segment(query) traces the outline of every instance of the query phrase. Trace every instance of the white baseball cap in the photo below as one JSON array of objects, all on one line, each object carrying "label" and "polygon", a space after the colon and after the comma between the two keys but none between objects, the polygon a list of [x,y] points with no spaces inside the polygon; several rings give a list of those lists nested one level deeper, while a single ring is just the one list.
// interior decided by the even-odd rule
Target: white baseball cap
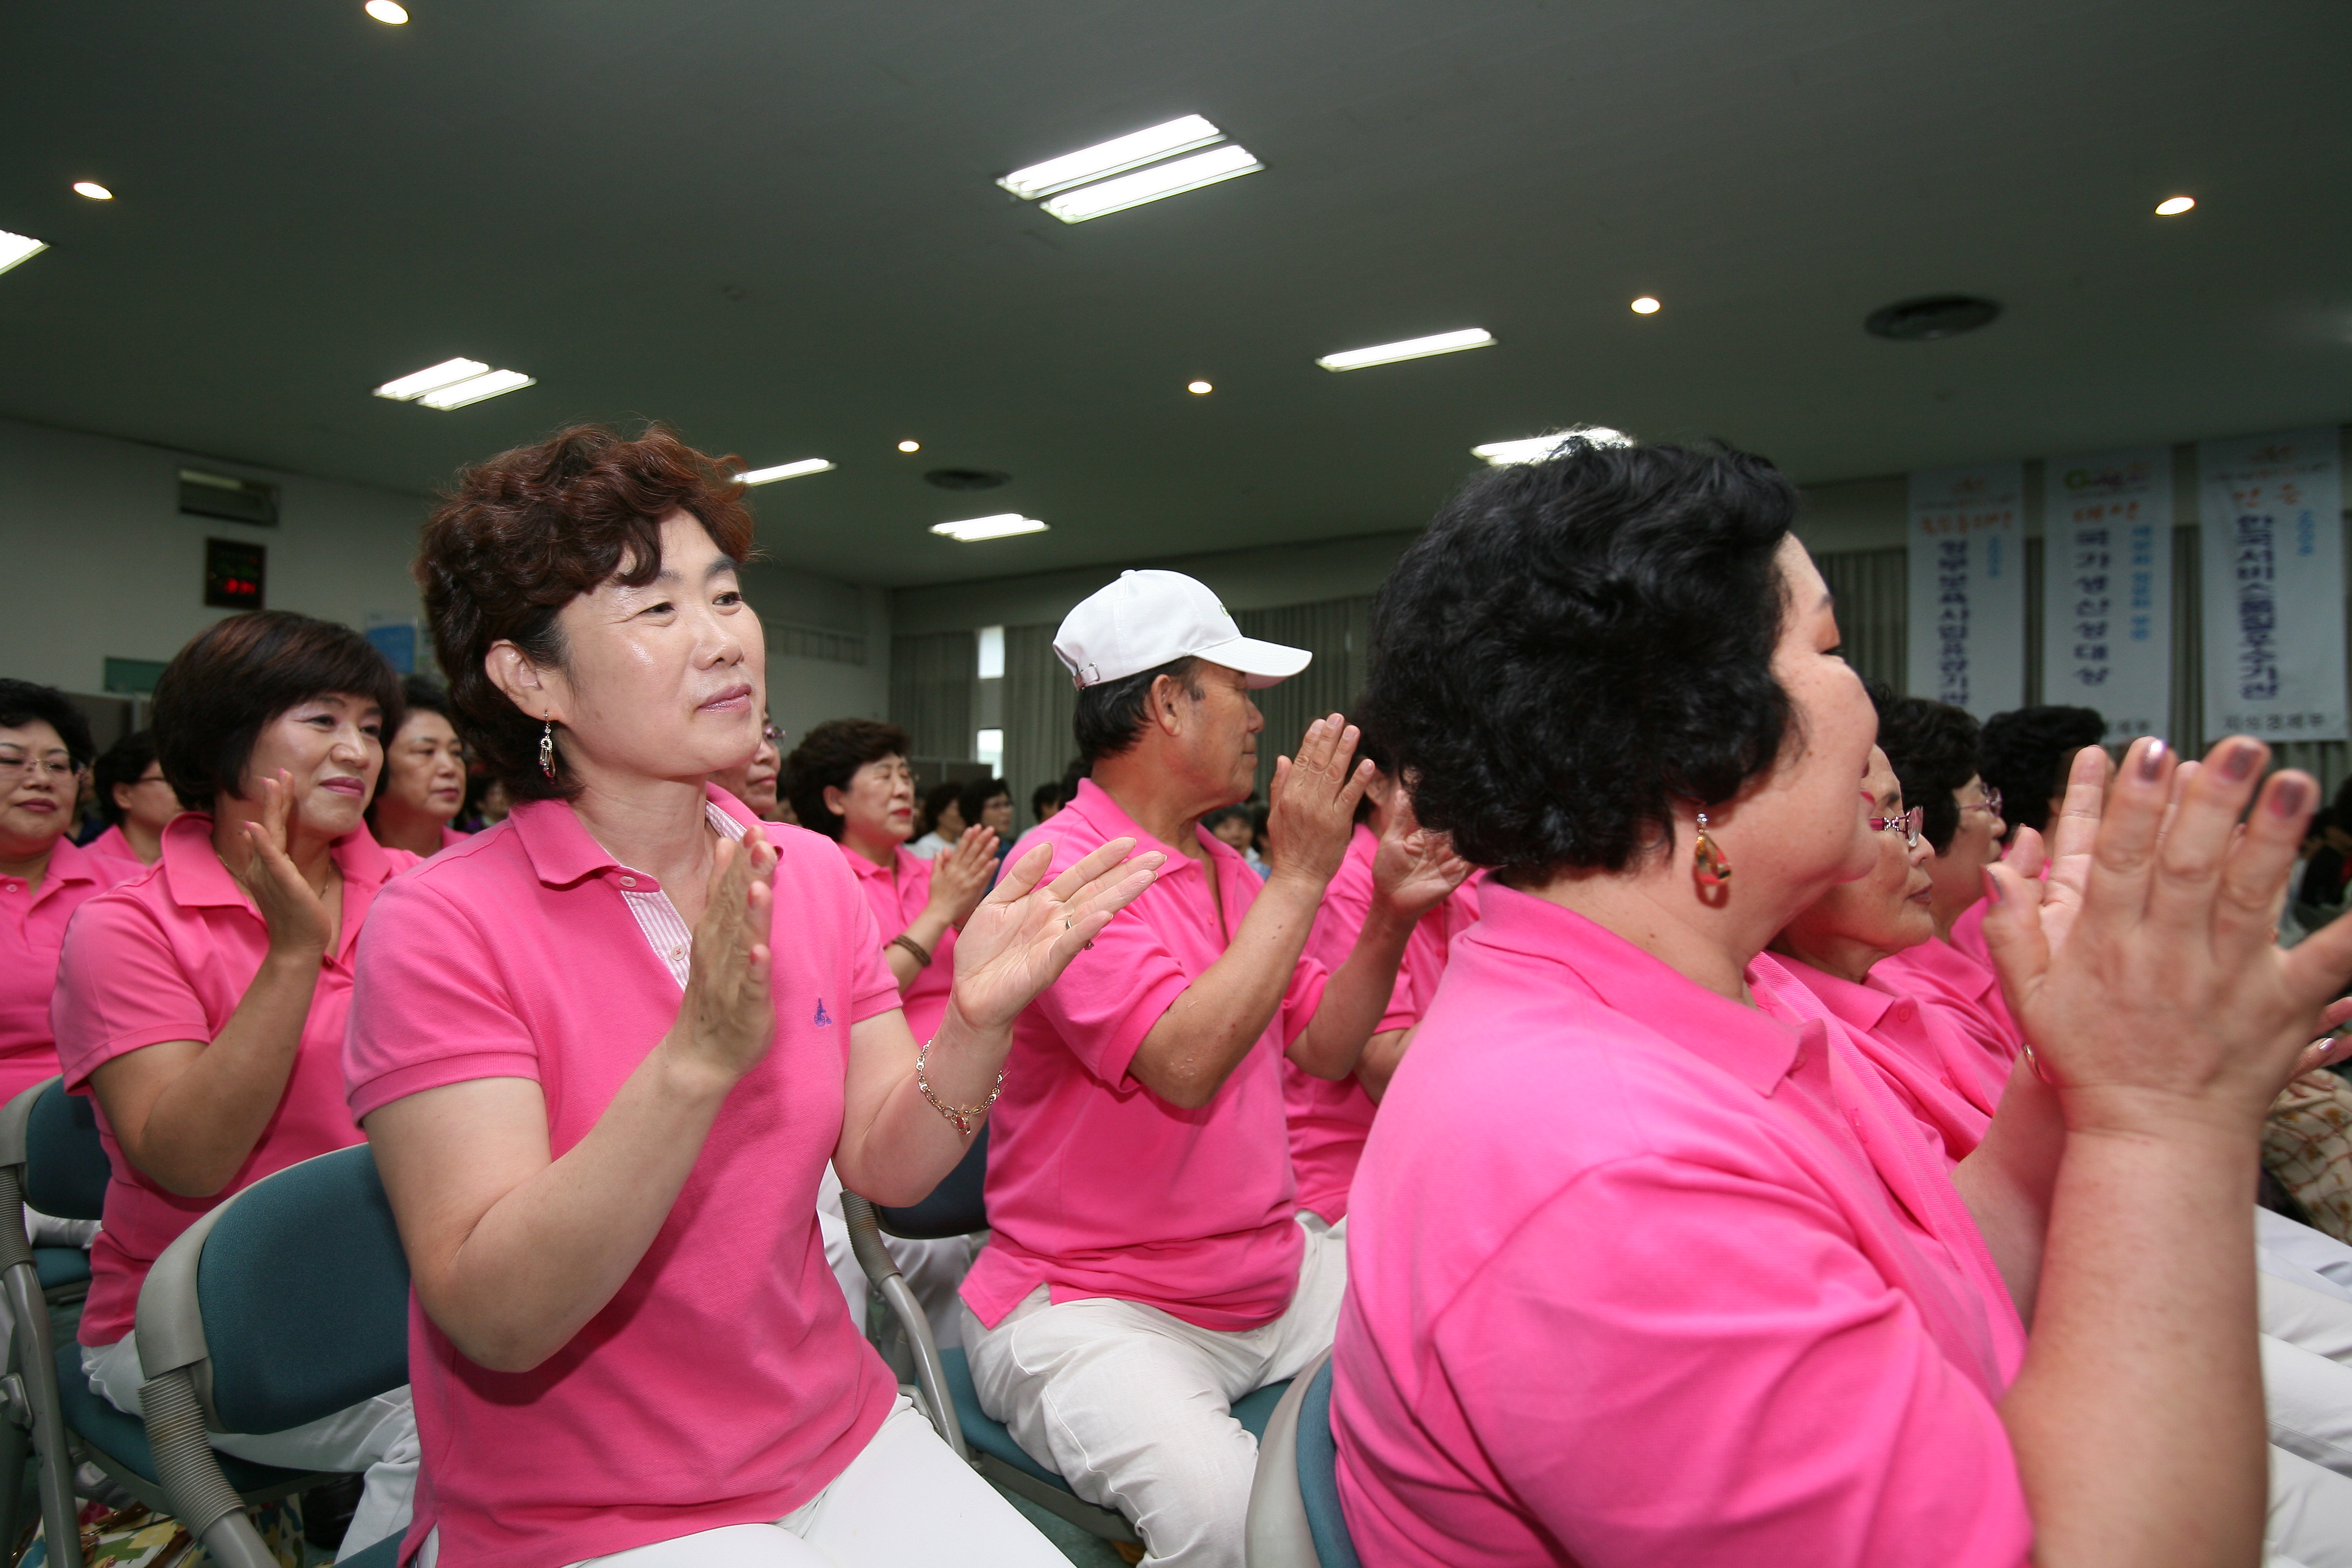
[{"label": "white baseball cap", "polygon": [[1080,689],[1136,675],[1184,657],[1196,657],[1243,672],[1251,689],[1267,688],[1306,668],[1313,655],[1308,651],[1244,637],[1223,606],[1205,585],[1186,574],[1164,570],[1129,570],[1068,612],[1052,647]]}]

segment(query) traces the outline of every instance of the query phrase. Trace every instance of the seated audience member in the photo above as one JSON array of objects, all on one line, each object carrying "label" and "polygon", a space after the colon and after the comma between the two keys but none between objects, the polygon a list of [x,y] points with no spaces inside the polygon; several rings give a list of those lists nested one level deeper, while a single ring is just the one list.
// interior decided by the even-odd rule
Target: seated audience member
[{"label": "seated audience member", "polygon": [[[66,1088],[94,1096],[111,1171],[79,1339],[91,1388],[121,1410],[139,1415],[143,1380],[133,1329],[136,1300],[151,1264],[174,1238],[221,1201],[271,1173],[362,1139],[343,1100],[341,1059],[355,944],[388,879],[415,857],[378,846],[362,820],[383,763],[383,737],[403,716],[399,678],[358,631],[286,611],[232,615],[195,636],[165,668],[153,692],[153,724],[161,764],[184,810],[167,826],[155,868],[85,905],[67,934],[53,1009]],[[220,1450],[278,1467],[366,1472],[365,1488],[341,1552],[346,1556],[406,1527],[419,1458],[413,1409],[405,1388],[288,1432],[212,1436]]]},{"label": "seated audience member", "polygon": [[[1476,921],[1475,886],[1465,880],[1444,902],[1422,915],[1407,942],[1399,975],[1383,1016],[1349,1078],[1333,1081],[1315,1077],[1286,1059],[1283,1073],[1288,1140],[1302,1213],[1337,1230],[1344,1225],[1349,1187],[1381,1098],[1442,974],[1451,936]],[[1385,839],[1418,832],[1409,803],[1396,784],[1386,751],[1368,731],[1360,750],[1377,768],[1357,809],[1358,820],[1341,864],[1328,887],[1305,951],[1307,957],[1336,972],[1367,918],[1374,890],[1376,859]]]},{"label": "seated audience member", "polygon": [[887,1204],[917,1201],[963,1155],[994,1097],[1013,1016],[1151,875],[1118,842],[1048,885],[1044,853],[1017,864],[965,927],[945,1022],[919,1046],[908,1030],[874,917],[838,850],[803,830],[766,830],[707,779],[755,749],[762,708],[765,646],[735,571],[753,542],[739,485],[658,426],[636,440],[581,427],[469,469],[427,525],[418,570],[436,646],[471,744],[518,797],[507,821],[394,882],[369,929],[346,1047],[351,1101],[373,1142],[412,1268],[417,1411],[432,1468],[405,1550],[425,1564],[562,1564],[1055,1563],[1054,1549],[939,1439],[852,1324],[819,1246],[814,1204],[828,1155],[855,1187]]},{"label": "seated audience member", "polygon": [[2352,885],[2352,778],[2347,778],[2337,791],[2318,830],[2316,842],[2306,858],[2304,875],[2297,884],[2296,901],[2330,910],[2346,903],[2347,888]]},{"label": "seated audience member", "polygon": [[928,860],[961,838],[968,826],[960,807],[963,784],[951,780],[934,786],[925,796],[919,834],[907,847],[917,858]]},{"label": "seated audience member", "polygon": [[93,747],[86,720],[68,698],[53,688],[0,678],[0,1103],[60,1071],[51,1026],[51,1001],[68,921],[91,898],[144,869],[142,866],[73,845],[68,834],[81,769],[89,763]]},{"label": "seated audience member", "polygon": [[512,798],[504,782],[485,771],[470,774],[468,786],[469,805],[466,819],[471,824],[468,832],[479,832],[504,820],[511,809]]},{"label": "seated audience member", "polygon": [[1997,714],[1983,722],[1979,742],[1979,764],[1985,790],[2002,798],[2004,822],[2011,837],[2021,826],[2046,835],[2063,798],[2072,761],[2082,748],[2103,744],[2107,722],[2096,710],[2079,706],[2037,705]]},{"label": "seated audience member", "polygon": [[[2282,877],[2316,792],[2306,774],[2259,782],[2265,747],[2235,737],[2189,784],[2163,858],[2149,860],[2176,768],[2160,743],[2135,745],[2096,831],[2106,866],[2053,954],[2038,881],[2000,866],[1994,936],[2064,1116],[2063,1178],[2042,1194],[1991,1167],[1958,1183],[1921,1153],[1921,1126],[1843,1030],[1760,1008],[1758,954],[1794,915],[1878,859],[1859,796],[1875,728],[1870,700],[1842,658],[1828,591],[1790,528],[1795,490],[1762,460],[1732,453],[1567,444],[1556,457],[1475,479],[1407,551],[1375,608],[1368,719],[1394,748],[1422,822],[1493,873],[1371,1131],[1350,1199],[1350,1276],[1334,1362],[1339,1498],[1366,1563],[1579,1563],[1584,1568],[2087,1563],[2251,1559],[2264,1529],[2264,1444],[2246,1187],[2260,1119],[2352,962],[2352,930],[2282,954],[2205,867],[2257,893]],[[2003,1279],[2038,1279],[2030,1342]],[[2309,1536],[2346,1540],[2340,1517]]]},{"label": "seated audience member", "polygon": [[1066,803],[1060,784],[1055,782],[1039,785],[1032,794],[1031,802],[1034,824],[1042,824],[1061,809]]},{"label": "seated audience member", "polygon": [[793,820],[779,816],[782,757],[780,750],[782,732],[763,712],[759,745],[744,763],[715,773],[710,781],[734,796],[751,811],[753,816],[765,821]]},{"label": "seated audience member", "polygon": [[1242,857],[1252,871],[1263,877],[1265,873],[1265,862],[1254,845],[1255,831],[1251,808],[1245,804],[1236,804],[1205,814],[1199,825]]},{"label": "seated audience member", "polygon": [[426,858],[469,837],[450,825],[463,809],[467,773],[465,751],[450,718],[446,690],[436,682],[412,674],[403,679],[404,711],[399,729],[386,745],[383,784],[368,812],[369,827],[381,845]]},{"label": "seated audience member", "polygon": [[97,805],[108,826],[84,846],[89,854],[126,863],[134,872],[154,863],[161,854],[161,833],[181,808],[157,761],[152,729],[126,735],[97,758],[94,782]]},{"label": "seated audience member", "polygon": [[967,781],[959,795],[959,816],[969,826],[984,826],[996,835],[995,855],[1000,865],[1010,850],[1015,837],[1014,807],[1009,785],[1002,779],[991,777]]},{"label": "seated audience member", "polygon": [[1325,888],[1342,858],[1370,768],[1351,765],[1356,731],[1335,715],[1310,725],[1296,759],[1276,767],[1277,862],[1264,883],[1198,819],[1250,791],[1262,719],[1249,694],[1302,669],[1307,653],[1244,638],[1206,587],[1179,573],[1129,572],[1070,612],[1054,645],[1079,684],[1074,730],[1092,770],[1069,806],[1027,837],[1062,865],[1085,864],[1101,843],[1131,840],[1167,855],[1159,881],[1103,931],[1019,1020],[985,1177],[991,1237],[964,1282],[964,1341],[982,1406],[1082,1497],[1127,1515],[1156,1563],[1239,1565],[1256,1441],[1228,1412],[1231,1402],[1297,1373],[1328,1345],[1345,1269],[1344,1240],[1300,1225],[1286,1138],[1280,1064],[1286,1057],[1328,1079],[1349,1075],[1387,1005],[1412,923],[1452,889],[1441,857],[1401,855],[1381,868],[1360,934],[1337,973],[1301,955]]},{"label": "seated audience member", "polygon": [[[974,825],[933,860],[918,859],[905,847],[912,819],[912,779],[906,759],[909,737],[897,726],[864,718],[823,722],[805,733],[784,767],[801,823],[835,841],[872,911],[908,1030],[919,1042],[929,1040],[943,1024],[955,970],[953,952],[958,931],[989,889],[998,864],[994,830]],[[961,1331],[955,1293],[976,1249],[971,1238],[885,1238],[885,1244],[925,1310],[941,1346],[956,1345]],[[851,1249],[837,1180],[829,1170],[818,1202],[827,1256],[859,1322],[869,1285]]]}]

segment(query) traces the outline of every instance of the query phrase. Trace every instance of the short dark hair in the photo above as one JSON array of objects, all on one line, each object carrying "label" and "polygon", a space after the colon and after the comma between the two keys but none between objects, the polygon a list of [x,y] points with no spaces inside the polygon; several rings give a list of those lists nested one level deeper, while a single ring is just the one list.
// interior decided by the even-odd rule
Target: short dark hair
[{"label": "short dark hair", "polygon": [[[925,794],[922,803],[920,825],[924,832],[935,832],[940,819],[947,806],[953,803],[961,813],[961,799],[963,785],[956,781],[949,780],[931,786]],[[965,826],[971,826],[968,818]]]},{"label": "short dark hair", "polygon": [[1979,723],[1963,709],[1920,697],[1896,695],[1880,682],[1865,682],[1879,716],[1878,745],[1887,754],[1902,788],[1905,806],[1924,808],[1923,834],[1939,855],[1949,848],[1960,820],[1956,793],[1979,774]]},{"label": "short dark hair", "polygon": [[967,781],[961,785],[958,798],[960,811],[967,826],[978,826],[982,812],[991,801],[1000,796],[1010,797],[1010,785],[1002,778],[984,777]]},{"label": "short dark hair", "polygon": [[1040,784],[1032,793],[1030,799],[1034,816],[1042,821],[1046,816],[1045,808],[1050,804],[1057,808],[1066,803],[1069,797],[1059,781]]},{"label": "short dark hair", "polygon": [[1149,696],[1156,679],[1165,674],[1181,685],[1195,701],[1207,694],[1195,674],[1201,659],[1187,655],[1139,674],[1083,688],[1077,691],[1073,724],[1081,762],[1088,771],[1100,759],[1122,754],[1134,747],[1149,717]]},{"label": "short dark hair", "polygon": [[445,718],[452,718],[450,700],[446,687],[426,676],[412,674],[403,677],[402,687],[405,713],[426,711],[436,713]]},{"label": "short dark hair", "polygon": [[611,581],[643,586],[660,571],[660,520],[681,510],[698,519],[718,548],[739,562],[751,558],[753,524],[739,500],[743,489],[718,460],[690,447],[665,426],[654,424],[634,441],[599,426],[572,426],[537,445],[510,450],[465,471],[425,525],[415,569],[441,668],[449,677],[452,716],[469,752],[506,784],[513,800],[568,798],[580,787],[559,755],[552,779],[539,765],[541,722],[522,711],[488,677],[484,659],[494,643],[510,640],[535,662],[561,667],[565,654],[556,618],[563,605]]},{"label": "short dark hair", "polygon": [[1424,826],[1450,834],[1459,853],[1513,884],[1532,885],[1570,868],[1617,870],[1670,843],[1676,801],[1709,806],[1730,799],[1775,763],[1790,724],[1790,705],[1770,666],[1787,607],[1776,555],[1796,510],[1795,488],[1765,459],[1728,449],[1601,447],[1572,438],[1546,461],[1496,468],[1470,481],[1404,554],[1375,601],[1368,689],[1358,721],[1381,736]]},{"label": "short dark hair", "polygon": [[395,732],[404,712],[399,678],[373,643],[351,627],[289,611],[262,611],[229,616],[196,635],[170,660],[154,687],[152,719],[158,762],[184,808],[210,812],[221,795],[239,796],[257,739],[267,723],[301,702],[335,693],[366,698],[379,706],[385,738]]},{"label": "short dark hair", "polygon": [[94,772],[96,803],[100,815],[110,826],[121,826],[128,813],[113,799],[116,787],[138,784],[148,766],[158,759],[152,730],[141,730],[123,736],[97,758]]},{"label": "short dark hair", "polygon": [[844,818],[826,805],[823,792],[828,787],[845,790],[855,773],[867,764],[893,755],[906,757],[911,745],[908,732],[897,725],[866,719],[837,719],[818,724],[807,731],[782,765],[782,795],[789,800],[801,825],[839,841],[845,827]]},{"label": "short dark hair", "polygon": [[2099,711],[2081,706],[2037,705],[1994,715],[1982,723],[1979,750],[1979,771],[1987,786],[2001,791],[2004,820],[2010,827],[2029,826],[2041,833],[2048,830],[2048,799],[2062,790],[2068,766],[2082,748],[2102,744],[2107,727]]},{"label": "short dark hair", "polygon": [[86,718],[65,693],[53,687],[11,679],[0,679],[0,727],[17,728],[37,721],[47,723],[58,733],[76,768],[90,764],[96,748]]}]

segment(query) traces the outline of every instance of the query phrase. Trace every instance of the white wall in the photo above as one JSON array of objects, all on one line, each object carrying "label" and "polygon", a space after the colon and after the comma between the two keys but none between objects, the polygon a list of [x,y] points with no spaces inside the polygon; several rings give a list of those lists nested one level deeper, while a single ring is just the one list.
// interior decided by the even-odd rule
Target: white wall
[{"label": "white wall", "polygon": [[[408,570],[430,502],[428,496],[289,473],[131,442],[0,419],[0,674],[86,693],[100,693],[105,657],[166,660],[194,634],[226,613],[203,605],[204,549],[207,536],[251,542],[268,546],[266,604],[364,627],[371,615],[416,616],[416,590]],[[884,592],[759,562],[745,571],[745,595],[772,625],[772,713],[791,729],[845,713],[881,715],[887,703],[890,609]],[[177,511],[178,471],[184,466],[278,485],[281,522],[273,529],[181,514]],[[864,666],[781,651],[796,643],[795,626],[862,637],[868,660]]]}]

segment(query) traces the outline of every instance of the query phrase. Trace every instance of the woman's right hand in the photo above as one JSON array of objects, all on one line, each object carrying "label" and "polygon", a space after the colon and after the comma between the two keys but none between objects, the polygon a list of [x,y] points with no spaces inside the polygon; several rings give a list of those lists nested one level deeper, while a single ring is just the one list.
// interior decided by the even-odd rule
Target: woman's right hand
[{"label": "woman's right hand", "polygon": [[992,885],[997,868],[997,833],[984,825],[966,828],[956,842],[939,852],[933,861],[929,908],[945,919],[947,925],[960,931]]},{"label": "woman's right hand", "polygon": [[723,842],[717,847],[711,889],[693,936],[691,971],[667,1046],[679,1063],[714,1076],[723,1090],[762,1058],[774,1039],[776,1018],[771,986],[772,968],[770,944],[776,854],[760,827],[752,826],[740,842]]},{"label": "woman's right hand", "polygon": [[236,878],[254,901],[265,923],[272,951],[280,954],[317,958],[324,956],[335,934],[335,918],[294,865],[289,853],[293,795],[291,773],[281,769],[277,777],[261,779],[262,819],[243,825],[250,852]]}]

